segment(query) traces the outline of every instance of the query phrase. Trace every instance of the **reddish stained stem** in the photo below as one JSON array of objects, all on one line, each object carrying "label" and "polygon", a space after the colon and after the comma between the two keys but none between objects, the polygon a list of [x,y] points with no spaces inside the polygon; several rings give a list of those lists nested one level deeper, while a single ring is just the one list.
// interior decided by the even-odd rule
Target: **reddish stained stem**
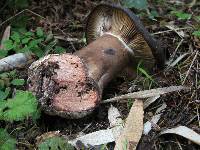
[{"label": "reddish stained stem", "polygon": [[96,81],[96,82],[99,86],[101,93],[103,89],[107,84],[109,82],[128,65],[129,60],[129,56],[130,54],[121,41],[119,40],[115,37],[111,35],[106,34],[91,43],[87,46],[76,52],[75,51],[75,55],[79,56],[82,59],[86,66],[88,71],[88,76]]}]

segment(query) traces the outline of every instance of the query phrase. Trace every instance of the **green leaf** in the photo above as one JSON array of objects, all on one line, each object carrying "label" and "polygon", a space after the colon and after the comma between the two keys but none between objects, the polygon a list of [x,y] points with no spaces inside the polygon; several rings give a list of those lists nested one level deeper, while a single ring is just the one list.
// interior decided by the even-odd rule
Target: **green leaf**
[{"label": "green leaf", "polygon": [[159,15],[157,11],[155,10],[154,10],[150,11],[150,13],[149,18],[152,19],[156,19],[154,18],[159,17]]},{"label": "green leaf", "polygon": [[30,37],[34,36],[34,33],[29,31],[30,32],[26,32],[24,35],[27,37]]},{"label": "green leaf", "polygon": [[37,45],[43,41],[42,37],[41,39],[37,39],[31,40],[28,44],[29,49],[30,48],[37,47],[39,46]]},{"label": "green leaf", "polygon": [[13,70],[8,73],[8,74],[10,78],[16,78],[17,76],[16,70]]},{"label": "green leaf", "polygon": [[31,50],[36,56],[40,58],[40,57],[44,56],[45,52],[39,47],[37,46],[32,48],[31,49]]},{"label": "green leaf", "polygon": [[153,81],[152,77],[142,68],[139,68],[139,71],[143,74],[149,79],[152,81]]},{"label": "green leaf", "polygon": [[38,145],[38,150],[50,150],[48,149],[57,150],[75,150],[73,146],[72,146],[63,139],[64,138],[58,137],[52,137],[45,140],[45,141]]},{"label": "green leaf", "polygon": [[60,54],[66,52],[65,49],[65,48],[59,46],[55,46],[54,50],[55,50],[56,53]]},{"label": "green leaf", "polygon": [[39,37],[43,37],[44,34],[42,28],[40,27],[39,26],[36,30],[36,35]]},{"label": "green leaf", "polygon": [[[5,86],[4,80],[0,79],[0,90],[2,90],[6,87]],[[0,97],[0,99],[1,99],[1,98]]]},{"label": "green leaf", "polygon": [[29,37],[27,38],[22,39],[22,44],[27,44],[29,41],[30,40],[32,39]]},{"label": "green leaf", "polygon": [[8,78],[9,77],[9,73],[7,72],[2,73],[0,74],[0,78],[5,79],[3,78]]},{"label": "green leaf", "polygon": [[26,44],[23,48],[18,51],[19,52],[23,53],[27,52],[31,51],[30,50]]},{"label": "green leaf", "polygon": [[153,82],[154,82],[153,78],[149,75],[145,69],[144,70],[142,66],[144,65],[142,65],[143,61],[140,61],[137,66],[137,74],[140,73],[142,74],[147,78]]},{"label": "green leaf", "polygon": [[38,102],[37,102],[36,98],[31,92],[25,91],[17,91],[15,96],[14,98],[0,101],[0,120],[8,121],[12,122],[13,121],[21,121],[28,117],[33,116],[37,111]]},{"label": "green leaf", "polygon": [[19,86],[24,85],[25,81],[24,79],[13,79],[11,82],[12,85]]},{"label": "green leaf", "polygon": [[124,6],[128,8],[145,9],[147,9],[148,4],[147,1],[148,0],[124,0],[123,3]]},{"label": "green leaf", "polygon": [[13,46],[13,50],[16,52],[18,52],[21,48],[21,44],[16,42],[14,42]]},{"label": "green leaf", "polygon": [[13,43],[12,40],[7,40],[3,41],[3,44],[4,50],[9,50],[13,49],[14,45],[13,47]]},{"label": "green leaf", "polygon": [[3,58],[7,56],[8,55],[8,51],[6,50],[0,49],[0,58]]},{"label": "green leaf", "polygon": [[7,87],[5,91],[0,90],[0,100],[3,100],[7,98],[9,94],[11,89],[8,87],[8,89]]},{"label": "green leaf", "polygon": [[198,31],[195,31],[191,34],[197,37],[200,37],[200,30],[196,30]]},{"label": "green leaf", "polygon": [[14,32],[11,36],[11,39],[15,41],[16,43],[20,43],[20,38],[21,38],[19,33],[18,32]]},{"label": "green leaf", "polygon": [[179,20],[187,20],[191,18],[192,16],[192,14],[185,13],[180,11],[171,11],[171,14],[176,15],[174,16],[178,17]]},{"label": "green leaf", "polygon": [[11,138],[9,134],[7,133],[5,129],[0,128],[0,149],[3,150],[14,150],[15,149],[16,141],[15,139]]}]

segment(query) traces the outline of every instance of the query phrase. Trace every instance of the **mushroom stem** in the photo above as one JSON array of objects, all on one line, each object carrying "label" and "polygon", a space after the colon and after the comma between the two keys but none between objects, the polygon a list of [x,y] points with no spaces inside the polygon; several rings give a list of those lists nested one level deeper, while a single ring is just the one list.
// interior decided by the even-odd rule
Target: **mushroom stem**
[{"label": "mushroom stem", "polygon": [[129,61],[129,57],[130,53],[123,43],[116,37],[113,36],[108,34],[104,34],[104,35],[100,37],[96,40],[91,43],[87,46],[76,52],[74,54],[78,56],[82,59],[85,64],[88,71],[88,77],[92,78],[95,81],[99,87],[101,94],[103,90],[103,89],[107,84],[115,76],[122,70],[126,67]]}]

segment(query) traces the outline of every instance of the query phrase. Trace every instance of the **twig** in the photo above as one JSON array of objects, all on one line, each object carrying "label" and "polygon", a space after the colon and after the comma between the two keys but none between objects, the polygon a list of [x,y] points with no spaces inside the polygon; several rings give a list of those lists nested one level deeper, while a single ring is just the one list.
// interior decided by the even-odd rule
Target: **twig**
[{"label": "twig", "polygon": [[[161,31],[153,33],[152,35],[156,35],[164,33],[166,33],[174,31],[173,29],[168,29],[170,30]],[[176,31],[179,30],[183,30],[192,29],[192,27],[184,27],[182,28],[177,28]]]},{"label": "twig", "polygon": [[197,115],[199,127],[200,127],[200,119],[199,110],[197,106]]},{"label": "twig", "polygon": [[[168,62],[167,61],[168,66],[171,66],[173,60],[177,52],[177,51],[182,44],[184,40],[183,37],[181,40],[174,51],[170,58]],[[168,69],[168,68],[167,67],[167,69]]]},{"label": "twig", "polygon": [[188,70],[184,79],[182,83],[183,86],[188,76],[193,65],[195,60],[196,60],[196,59],[198,55],[198,50],[197,50],[195,55]]},{"label": "twig", "polygon": [[[105,103],[116,102],[120,100],[131,99],[129,98],[134,99],[142,99],[156,96],[161,95],[172,92],[177,91],[190,89],[188,87],[180,86],[171,86],[169,87],[159,88],[155,89],[147,90],[131,93],[130,93],[123,95],[108,99],[101,102],[101,103]],[[119,102],[123,102],[125,101],[121,101]]]},{"label": "twig", "polygon": [[174,58],[177,52],[177,51],[182,44],[184,40],[183,37],[181,40],[174,51],[172,55],[172,58]]},{"label": "twig", "polygon": [[25,12],[27,10],[25,9],[19,12],[13,16],[4,21],[0,24],[0,27],[4,24],[11,20],[17,16]]}]

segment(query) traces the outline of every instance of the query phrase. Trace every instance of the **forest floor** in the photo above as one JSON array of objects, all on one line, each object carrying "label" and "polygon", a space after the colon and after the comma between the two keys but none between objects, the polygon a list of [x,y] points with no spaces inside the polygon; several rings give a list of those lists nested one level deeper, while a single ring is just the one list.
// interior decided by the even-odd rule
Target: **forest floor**
[{"label": "forest floor", "polygon": [[[144,118],[144,122],[148,121],[155,113],[156,110],[165,102],[167,106],[155,128],[147,135],[143,135],[137,149],[145,150],[143,149],[176,149],[195,150],[200,149],[199,146],[180,136],[169,134],[157,137],[158,133],[164,129],[176,127],[180,125],[185,126],[200,134],[200,119],[199,115],[200,103],[200,67],[199,63],[200,57],[200,34],[196,36],[193,32],[200,27],[200,3],[196,1],[194,4],[189,1],[180,1],[176,0],[164,1],[158,1],[150,0],[148,8],[149,11],[132,9],[133,12],[139,15],[144,25],[155,38],[162,42],[162,46],[169,52],[170,58],[175,64],[168,66],[162,71],[149,73],[152,79],[150,79],[140,74],[134,79],[130,79],[120,76],[113,80],[105,89],[103,95],[103,99],[111,98],[115,96],[137,91],[161,87],[166,87],[174,85],[183,85],[192,89],[186,92],[178,92],[167,94],[162,96],[154,103],[149,106],[145,111]],[[63,38],[59,44],[71,53],[87,45],[85,41],[84,32],[86,20],[89,13],[101,1],[93,0],[60,0],[56,1],[52,0],[41,0],[43,1],[34,0],[29,4],[28,9],[32,11],[26,13],[28,19],[27,28],[31,31],[40,26],[46,33],[52,31],[55,36],[59,36]],[[54,116],[50,116],[43,113],[38,121],[34,122],[30,120],[6,124],[0,122],[1,127],[6,127],[9,133],[18,140],[17,145],[18,149],[35,149],[36,137],[50,131],[55,131],[59,130],[63,135],[73,136],[84,130],[85,134],[102,129],[109,128],[108,116],[107,115],[110,104],[101,104],[97,110],[91,115],[85,118],[76,120],[68,120]],[[4,16],[0,16],[0,24],[9,18],[15,16],[21,10],[12,9],[6,6],[1,8],[0,11]],[[130,100],[126,103],[120,103],[114,102],[112,105],[118,108],[124,119],[127,117],[132,101]],[[19,75],[27,80],[27,68],[18,70]],[[0,26],[0,33],[3,33],[5,28],[10,22],[9,21]],[[187,18],[186,14],[181,15],[182,11],[192,15]],[[108,146],[111,150],[113,145]],[[156,13],[151,13],[153,9]],[[22,89],[26,89],[25,85]]]}]

